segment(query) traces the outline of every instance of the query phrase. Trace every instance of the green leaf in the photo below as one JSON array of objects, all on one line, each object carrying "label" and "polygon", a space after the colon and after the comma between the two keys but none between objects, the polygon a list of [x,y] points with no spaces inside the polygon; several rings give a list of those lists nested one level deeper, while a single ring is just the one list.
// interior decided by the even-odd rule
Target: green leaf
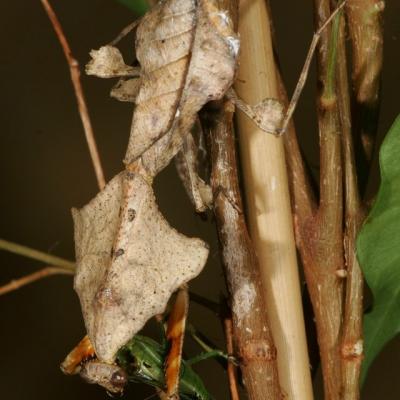
[{"label": "green leaf", "polygon": [[117,1],[131,9],[136,15],[143,15],[149,8],[149,6],[146,0],[117,0]]},{"label": "green leaf", "polygon": [[377,198],[369,215],[357,239],[357,255],[365,278],[374,296],[373,310],[364,316],[364,357],[361,379],[363,383],[369,368],[376,356],[393,337],[400,332],[400,156],[400,114],[390,129],[381,147],[380,152],[381,183]]}]

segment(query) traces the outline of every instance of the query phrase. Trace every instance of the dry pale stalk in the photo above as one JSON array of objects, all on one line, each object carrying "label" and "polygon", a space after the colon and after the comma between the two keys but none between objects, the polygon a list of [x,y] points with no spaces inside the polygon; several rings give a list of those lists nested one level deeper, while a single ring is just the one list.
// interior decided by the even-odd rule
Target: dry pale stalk
[{"label": "dry pale stalk", "polygon": [[99,189],[103,189],[105,185],[104,173],[102,167],[91,122],[90,117],[80,79],[80,73],[78,61],[74,57],[57,16],[47,0],[41,0],[43,6],[51,22],[62,47],[64,53],[70,69],[71,78],[73,85],[78,105],[79,112],[84,129],[86,139],[95,173]]},{"label": "dry pale stalk", "polygon": [[240,364],[243,375],[243,379],[250,399],[256,400],[271,399],[282,399],[282,393],[279,384],[276,351],[270,330],[260,273],[258,261],[248,233],[242,208],[237,172],[232,117],[232,106],[229,102],[217,112],[213,113],[209,123],[211,148],[212,172],[211,182],[214,198],[214,210],[217,222],[224,266],[232,303],[233,330],[235,346],[240,359]]},{"label": "dry pale stalk", "polygon": [[346,11],[348,19],[348,25],[352,46],[352,77],[354,93],[354,104],[355,128],[356,136],[361,138],[364,151],[367,161],[371,161],[378,121],[380,98],[379,98],[383,56],[383,21],[382,16],[385,4],[383,0],[347,0]]},{"label": "dry pale stalk", "polygon": [[[281,139],[266,134],[255,127],[251,122],[247,121],[242,113],[238,113],[238,121],[241,154],[243,169],[250,235],[253,241],[260,264],[264,289],[263,293],[277,350],[280,382],[283,390],[289,399],[312,399],[312,391],[308,359],[297,265],[283,143]],[[278,94],[273,53],[271,44],[270,19],[264,0],[245,0],[240,3],[239,31],[242,41],[239,72],[235,87],[242,99],[251,104],[255,104],[266,98],[277,98]]]},{"label": "dry pale stalk", "polygon": [[0,249],[22,256],[30,258],[44,263],[49,264],[72,271],[74,271],[76,267],[74,262],[55,256],[51,254],[40,251],[29,247],[12,242],[0,239]]}]

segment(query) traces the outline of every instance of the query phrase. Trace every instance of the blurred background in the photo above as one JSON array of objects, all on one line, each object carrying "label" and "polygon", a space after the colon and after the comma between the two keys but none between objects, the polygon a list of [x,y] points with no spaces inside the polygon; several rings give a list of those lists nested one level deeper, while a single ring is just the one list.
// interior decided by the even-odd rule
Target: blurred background
[{"label": "blurred background", "polygon": [[[68,68],[52,28],[39,0],[21,2],[0,1],[0,34],[2,38],[0,71],[1,105],[0,119],[1,209],[0,237],[69,259],[74,260],[73,228],[70,208],[83,206],[97,194],[97,187],[76,105]],[[9,400],[35,399],[107,399],[107,395],[103,389],[85,383],[78,378],[63,376],[58,365],[85,333],[77,296],[72,289],[72,278],[68,276],[55,276],[0,297],[0,394]],[[172,165],[157,177],[155,186],[160,208],[172,225],[187,235],[201,237],[211,245],[211,253],[205,270],[191,285],[192,291],[216,301],[224,291],[224,282],[219,260],[217,236],[211,215],[206,222],[195,215]],[[90,50],[108,42],[135,17],[132,12],[114,0],[52,1],[75,55],[83,68]],[[132,105],[112,100],[108,95],[112,81],[83,76],[83,84],[107,181],[120,171],[130,129]],[[306,55],[313,31],[312,2],[271,0],[281,65],[289,93],[293,90]],[[387,0],[385,14],[385,53],[380,134],[385,133],[400,110],[400,2]],[[384,350],[373,366],[363,392],[362,399],[400,399],[400,382],[398,378],[398,366],[400,362],[400,340],[394,340]],[[298,132],[305,144],[303,150],[313,171],[318,174],[318,150],[315,116],[315,75],[313,71],[295,116]],[[42,264],[0,250],[0,285],[40,268]],[[226,374],[215,361],[206,361],[196,368],[217,400],[228,399]],[[225,347],[219,318],[196,304],[191,304],[190,318],[220,348]],[[152,390],[141,385],[134,385],[126,392],[126,398],[142,400],[152,394]],[[195,354],[198,348],[188,339],[188,355]],[[123,42],[127,56],[132,45],[132,38]],[[146,334],[155,335],[154,325],[145,328]],[[321,399],[320,384],[316,382],[316,399]]]}]

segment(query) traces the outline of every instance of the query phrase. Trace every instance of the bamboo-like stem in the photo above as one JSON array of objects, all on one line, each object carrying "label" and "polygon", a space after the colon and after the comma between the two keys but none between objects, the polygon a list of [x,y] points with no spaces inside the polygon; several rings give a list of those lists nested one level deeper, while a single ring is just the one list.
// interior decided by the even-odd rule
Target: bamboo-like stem
[{"label": "bamboo-like stem", "polygon": [[212,170],[211,182],[213,191],[214,203],[214,211],[217,222],[224,266],[232,303],[232,312],[234,339],[246,388],[250,399],[256,400],[271,399],[281,399],[282,395],[278,375],[276,352],[269,325],[258,262],[247,229],[243,213],[237,175],[232,116],[233,112],[232,105],[227,102],[223,108],[211,118],[209,124],[211,148]]},{"label": "bamboo-like stem", "polygon": [[344,249],[347,275],[346,284],[346,292],[341,344],[342,372],[342,400],[357,400],[360,396],[360,384],[359,384],[361,364],[363,356],[362,321],[363,277],[356,256],[356,237],[365,215],[362,209],[359,194],[354,151],[353,147],[349,87],[347,72],[347,66],[345,42],[345,24],[343,16],[341,21],[338,44],[338,60],[337,69],[338,77],[337,81],[338,99],[342,130],[342,141],[344,168],[345,202],[345,220]]},{"label": "bamboo-like stem", "polygon": [[70,69],[70,73],[78,106],[79,112],[83,126],[85,135],[96,177],[99,189],[103,189],[105,185],[105,179],[97,147],[87,106],[80,79],[79,63],[74,57],[56,14],[47,0],[40,0],[51,22],[64,53]]},{"label": "bamboo-like stem", "polygon": [[382,18],[385,2],[381,0],[348,0],[346,7],[349,31],[352,44],[352,77],[354,93],[354,107],[353,114],[356,118],[355,121],[355,131],[356,137],[361,137],[361,139],[367,161],[371,161],[374,145],[378,122],[380,98],[379,98],[383,56],[383,35]]},{"label": "bamboo-like stem", "polygon": [[[261,131],[239,111],[237,116],[248,216],[250,234],[260,263],[262,280],[264,285],[264,294],[272,332],[278,352],[278,367],[281,386],[289,399],[312,399],[312,390],[308,359],[298,273],[284,152],[283,141]],[[278,98],[278,90],[275,73],[275,64],[271,41],[270,17],[264,0],[244,0],[240,4],[239,32],[241,36],[241,49],[239,73],[235,88],[242,99],[248,103],[255,104],[268,97]]]},{"label": "bamboo-like stem", "polygon": [[49,266],[30,274],[24,276],[18,279],[12,281],[7,284],[0,287],[0,296],[19,289],[22,287],[34,282],[45,278],[54,275],[74,275],[74,272],[69,269],[51,266]]},{"label": "bamboo-like stem", "polygon": [[74,262],[37,250],[32,248],[15,243],[1,239],[0,240],[0,249],[3,250],[26,257],[48,264],[52,265],[72,271],[75,271],[76,266]]}]

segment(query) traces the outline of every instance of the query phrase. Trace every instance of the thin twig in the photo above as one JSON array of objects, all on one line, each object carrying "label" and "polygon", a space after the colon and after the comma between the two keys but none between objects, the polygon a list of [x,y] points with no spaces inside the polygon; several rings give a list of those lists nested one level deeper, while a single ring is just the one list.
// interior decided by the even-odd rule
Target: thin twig
[{"label": "thin twig", "polygon": [[[228,362],[227,365],[227,371],[229,383],[230,395],[231,400],[240,400],[237,381],[237,368],[234,363]],[[224,330],[225,334],[226,346],[228,355],[234,354],[233,339],[233,327],[232,320],[230,316],[226,316],[223,320]]]},{"label": "thin twig", "polygon": [[0,249],[33,259],[38,261],[72,271],[74,272],[76,268],[75,263],[71,261],[43,252],[15,243],[1,239],[0,240]]},{"label": "thin twig", "polygon": [[86,138],[99,189],[103,189],[105,185],[105,179],[97,147],[87,106],[80,79],[80,73],[78,61],[73,56],[71,49],[65,36],[60,23],[53,9],[47,0],[41,0],[43,6],[52,24],[63,50],[70,69],[71,78],[73,85],[78,105],[78,107]]},{"label": "thin twig", "polygon": [[343,1],[329,17],[321,26],[314,35],[302,70],[300,76],[293,94],[286,112],[280,131],[281,135],[285,132],[294,112],[306,81],[313,56],[318,43],[320,39],[322,33],[331,22],[337,14],[345,5],[346,1]]},{"label": "thin twig", "polygon": [[33,273],[26,275],[18,279],[12,281],[5,285],[0,287],[0,296],[10,292],[18,289],[24,286],[49,276],[59,274],[72,275],[75,273],[68,269],[51,266],[42,269]]}]

